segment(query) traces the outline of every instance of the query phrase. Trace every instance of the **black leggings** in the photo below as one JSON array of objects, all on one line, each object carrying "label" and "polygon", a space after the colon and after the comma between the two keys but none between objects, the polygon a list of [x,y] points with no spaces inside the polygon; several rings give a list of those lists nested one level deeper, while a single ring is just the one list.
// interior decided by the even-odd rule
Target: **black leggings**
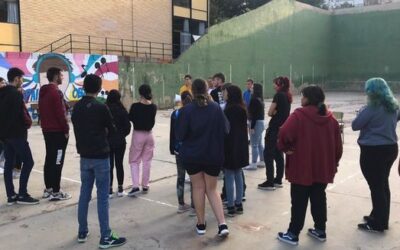
[{"label": "black leggings", "polygon": [[[284,175],[284,159],[283,152],[277,148],[277,144],[279,129],[273,129],[269,128],[266,133],[265,139],[264,158],[266,169],[267,181],[270,183],[276,182],[281,183]],[[274,160],[276,163],[276,167],[277,173],[275,178]]]},{"label": "black leggings", "polygon": [[392,145],[370,146],[360,146],[361,150],[360,159],[360,164],[362,172],[369,186],[371,192],[372,206],[372,210],[370,214],[372,220],[368,222],[372,227],[379,230],[383,230],[388,227],[389,220],[391,196],[388,179],[390,174],[390,170],[398,154],[398,144]]},{"label": "black leggings", "polygon": [[118,186],[123,186],[124,177],[124,173],[123,162],[125,153],[126,145],[127,144],[124,144],[118,147],[112,147],[110,151],[110,186],[112,189],[113,183],[113,174],[114,164],[115,162],[117,176]]}]

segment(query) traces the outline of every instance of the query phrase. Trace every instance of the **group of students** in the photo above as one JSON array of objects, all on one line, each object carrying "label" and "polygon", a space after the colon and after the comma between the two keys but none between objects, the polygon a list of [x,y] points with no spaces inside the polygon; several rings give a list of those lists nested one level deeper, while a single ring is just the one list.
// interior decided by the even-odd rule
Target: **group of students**
[{"label": "group of students", "polygon": [[[71,117],[74,129],[77,150],[80,155],[81,187],[78,208],[78,242],[82,243],[86,241],[89,234],[87,222],[88,207],[94,182],[97,188],[97,205],[101,235],[99,247],[103,249],[122,245],[126,242],[125,238],[117,236],[109,227],[108,201],[113,195],[113,169],[115,164],[117,174],[118,188],[116,194],[119,198],[125,195],[123,187],[124,174],[123,161],[126,148],[126,136],[130,134],[132,121],[134,129],[129,155],[132,178],[132,190],[126,195],[133,196],[140,192],[139,177],[139,165],[143,163],[141,190],[145,194],[149,189],[150,169],[154,146],[154,139],[152,134],[157,108],[152,102],[152,92],[149,85],[140,86],[139,91],[141,98],[139,102],[132,104],[129,114],[121,102],[121,96],[118,90],[111,90],[108,94],[105,105],[96,99],[102,88],[102,80],[99,76],[90,74],[85,77],[83,85],[86,95],[74,105]],[[28,130],[33,123],[24,102],[22,86],[24,73],[20,68],[11,68],[7,74],[9,84],[1,84],[0,89],[0,140],[5,159],[4,172],[4,179],[7,196],[7,205],[19,204],[30,205],[38,204],[39,200],[34,198],[28,193],[27,186],[29,178],[34,162],[28,140]],[[45,142],[46,152],[44,167],[44,190],[42,198],[51,201],[59,201],[71,199],[71,195],[63,191],[60,187],[62,171],[67,146],[69,138],[69,128],[67,114],[69,108],[64,99],[64,95],[58,88],[63,79],[61,69],[52,67],[47,70],[48,84],[41,86],[39,94],[39,103],[40,123]],[[17,158],[21,159],[23,165],[19,182],[19,189],[17,194],[13,186],[12,172]]]},{"label": "group of students", "polygon": [[[291,189],[291,220],[287,232],[278,232],[278,240],[297,246],[303,225],[309,200],[315,227],[308,229],[308,235],[320,241],[326,241],[327,202],[325,189],[329,183],[333,183],[343,151],[340,127],[337,121],[325,104],[325,94],[320,87],[312,85],[302,89],[301,107],[290,114],[292,99],[290,91],[290,80],[286,77],[278,77],[272,81],[276,92],[267,114],[271,117],[265,136],[265,150],[260,142],[264,129],[264,101],[262,95],[262,86],[248,79],[246,91],[242,94],[239,87],[225,82],[224,74],[217,73],[209,84],[213,89],[207,91],[207,83],[197,78],[192,84],[190,75],[185,75],[185,85],[181,94],[183,107],[172,114],[170,152],[176,156],[178,168],[178,177],[177,190],[180,208],[189,208],[181,197],[185,169],[191,177],[193,202],[198,220],[196,227],[198,234],[205,234],[206,224],[204,218],[204,200],[207,195],[219,225],[218,235],[225,235],[229,233],[225,222],[222,201],[227,203],[227,216],[243,213],[243,201],[245,186],[243,170],[253,170],[265,164],[266,168],[266,181],[258,185],[258,189],[273,190],[282,186],[282,179],[285,173]],[[362,218],[365,222],[358,224],[358,229],[370,232],[383,232],[388,229],[390,205],[389,173],[398,153],[396,129],[397,122],[400,118],[398,103],[386,81],[380,77],[367,80],[364,88],[369,102],[360,110],[352,124],[353,131],[360,131],[358,142],[361,150],[360,160],[361,170],[370,188],[372,201],[372,212]],[[224,171],[224,188],[220,197],[216,191],[216,181],[220,171]],[[249,165],[248,132],[249,129],[252,157]],[[286,168],[283,155],[286,154]],[[274,160],[277,171],[275,176]]]},{"label": "group of students", "polygon": [[[291,189],[291,220],[287,231],[278,233],[278,240],[297,246],[304,221],[309,199],[315,226],[307,231],[309,235],[321,241],[326,241],[327,204],[325,191],[328,183],[333,182],[342,154],[342,144],[339,125],[325,104],[325,94],[320,87],[312,85],[302,89],[301,107],[290,114],[292,100],[289,78],[280,76],[273,81],[276,92],[268,112],[271,117],[265,137],[265,150],[262,146],[261,139],[264,128],[264,105],[262,85],[248,81],[248,90],[243,93],[238,86],[226,83],[224,75],[218,72],[213,78],[213,90],[202,78],[192,81],[189,75],[181,96],[183,107],[174,111],[171,117],[170,152],[176,157],[178,174],[177,186],[178,212],[184,212],[194,207],[197,216],[196,231],[200,236],[206,233],[205,200],[207,196],[218,222],[218,236],[225,237],[230,233],[225,220],[222,198],[227,204],[227,215],[242,214],[245,189],[243,169],[250,170],[264,161],[266,168],[266,181],[258,185],[259,189],[272,190],[282,186],[284,170]],[[78,242],[85,242],[89,234],[87,221],[88,207],[94,182],[97,188],[97,206],[101,235],[99,247],[106,248],[123,245],[127,240],[112,232],[109,225],[108,202],[113,193],[112,179],[114,165],[116,166],[118,186],[117,196],[124,196],[123,185],[123,160],[126,149],[126,136],[130,133],[132,121],[134,130],[129,155],[132,179],[132,188],[128,196],[149,192],[149,176],[154,147],[153,130],[157,108],[152,102],[152,93],[149,85],[141,85],[139,89],[140,101],[131,105],[129,114],[121,103],[121,96],[117,90],[110,90],[105,105],[95,99],[102,88],[102,79],[96,75],[86,75],[83,85],[86,95],[74,105],[71,118],[74,128],[77,150],[80,155],[81,187],[78,208]],[[398,154],[396,127],[399,117],[399,105],[386,82],[380,78],[374,78],[367,81],[365,87],[368,103],[358,114],[352,125],[353,130],[361,130],[358,142],[361,148],[360,165],[371,191],[372,211],[358,227],[365,231],[382,232],[389,229],[390,193],[388,179],[391,167]],[[27,138],[32,121],[24,103],[21,87],[24,72],[17,68],[11,68],[7,75],[9,84],[0,86],[0,139],[4,148],[5,160],[4,177],[8,200],[8,204],[39,204],[38,200],[30,196],[27,190],[27,184],[34,162]],[[62,82],[62,71],[57,68],[49,68],[47,72],[48,84],[41,87],[39,97],[39,106],[41,125],[46,147],[46,158],[44,166],[45,189],[42,197],[54,201],[70,199],[71,195],[61,190],[60,185],[62,168],[69,136],[67,113],[68,107],[58,87]],[[17,155],[23,163],[18,194],[14,190],[12,172]],[[190,175],[192,190],[192,205],[187,205],[184,200],[184,177],[186,172]],[[222,169],[224,173],[224,187],[221,196],[217,190],[217,181]],[[143,162],[141,189],[139,179],[139,166]],[[248,142],[249,133],[252,152],[250,165]],[[276,161],[277,175],[273,174]],[[286,154],[286,169],[283,155]]]}]

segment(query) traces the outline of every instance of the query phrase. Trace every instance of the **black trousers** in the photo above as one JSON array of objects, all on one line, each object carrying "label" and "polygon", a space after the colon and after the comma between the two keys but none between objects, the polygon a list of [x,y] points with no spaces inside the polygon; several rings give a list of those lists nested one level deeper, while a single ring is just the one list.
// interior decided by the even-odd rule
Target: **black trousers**
[{"label": "black trousers", "polygon": [[325,231],[326,230],[327,212],[326,194],[325,190],[328,184],[315,183],[310,186],[306,186],[295,184],[291,184],[291,220],[288,231],[292,232],[293,234],[298,235],[303,228],[308,204],[308,200],[310,200],[311,206],[311,212],[314,222],[314,228]]},{"label": "black trousers", "polygon": [[[273,129],[269,128],[266,133],[265,139],[264,158],[265,163],[266,167],[266,171],[267,181],[271,183],[275,180],[281,183],[284,175],[284,161],[283,152],[277,149],[277,144],[279,129]],[[276,163],[276,167],[277,173],[275,178],[274,170],[274,160]]]},{"label": "black trousers", "polygon": [[59,192],[63,165],[64,163],[66,148],[69,140],[65,136],[65,132],[43,132],[45,143],[46,150],[46,154],[44,168],[44,180],[46,188],[47,189],[53,188],[53,192]]},{"label": "black trousers", "polygon": [[391,196],[389,184],[389,177],[391,168],[398,154],[398,144],[392,145],[370,146],[361,146],[360,164],[362,172],[369,186],[371,194],[372,204],[372,210],[370,216],[374,219],[368,222],[373,228],[382,230],[388,227],[389,220]]},{"label": "black trousers", "polygon": [[118,147],[111,147],[110,154],[110,188],[112,188],[113,184],[113,174],[114,166],[115,164],[117,177],[118,186],[123,186],[124,177],[124,173],[123,162],[126,148],[126,144],[123,144]]}]

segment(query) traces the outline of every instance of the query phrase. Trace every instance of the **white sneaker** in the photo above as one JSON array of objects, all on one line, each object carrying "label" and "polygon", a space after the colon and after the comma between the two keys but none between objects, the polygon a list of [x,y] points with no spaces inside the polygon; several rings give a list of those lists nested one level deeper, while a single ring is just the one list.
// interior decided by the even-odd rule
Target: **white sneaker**
[{"label": "white sneaker", "polygon": [[62,201],[67,200],[72,198],[73,197],[69,194],[61,191],[57,193],[54,193],[54,192],[50,195],[49,200],[50,201]]},{"label": "white sneaker", "polygon": [[122,197],[127,196],[127,193],[124,191],[120,192],[117,192],[117,197]]},{"label": "white sneaker", "polygon": [[52,192],[52,188],[48,188],[50,189],[44,189],[42,197],[43,199],[47,199],[51,196]]},{"label": "white sneaker", "polygon": [[4,169],[2,168],[0,168],[0,175],[4,174]]},{"label": "white sneaker", "polygon": [[251,164],[243,168],[243,170],[257,170],[257,165],[254,163]]},{"label": "white sneaker", "polygon": [[266,166],[264,161],[259,161],[261,162],[257,162],[257,167],[260,168],[265,168]]}]

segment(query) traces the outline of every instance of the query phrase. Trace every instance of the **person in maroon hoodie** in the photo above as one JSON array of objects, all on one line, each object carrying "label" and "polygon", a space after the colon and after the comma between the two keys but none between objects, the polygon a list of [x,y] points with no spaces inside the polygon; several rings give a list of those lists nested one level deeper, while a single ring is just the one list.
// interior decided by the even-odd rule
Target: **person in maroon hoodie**
[{"label": "person in maroon hoodie", "polygon": [[288,229],[286,233],[278,232],[278,239],[284,242],[294,245],[298,245],[298,236],[303,227],[308,203],[309,199],[311,203],[311,211],[314,221],[314,228],[308,230],[308,235],[322,241],[326,240],[326,231],[327,212],[326,195],[325,191],[327,184],[333,182],[342,153],[342,143],[340,133],[339,124],[333,116],[327,109],[324,103],[325,97],[324,93],[320,87],[316,86],[308,86],[302,90],[301,108],[296,109],[289,117],[280,129],[278,137],[278,148],[286,153],[287,158],[286,165],[286,177],[291,184],[291,221]]},{"label": "person in maroon hoodie", "polygon": [[44,175],[45,189],[42,197],[51,201],[57,201],[70,199],[71,195],[60,190],[60,186],[62,170],[65,156],[66,149],[69,137],[69,127],[67,117],[67,107],[63,97],[63,93],[59,90],[58,86],[62,84],[63,76],[60,68],[50,67],[47,72],[47,78],[50,84],[44,85],[40,88],[39,99],[39,109],[41,120],[41,126],[44,137],[46,148],[46,154],[44,168]]}]

